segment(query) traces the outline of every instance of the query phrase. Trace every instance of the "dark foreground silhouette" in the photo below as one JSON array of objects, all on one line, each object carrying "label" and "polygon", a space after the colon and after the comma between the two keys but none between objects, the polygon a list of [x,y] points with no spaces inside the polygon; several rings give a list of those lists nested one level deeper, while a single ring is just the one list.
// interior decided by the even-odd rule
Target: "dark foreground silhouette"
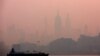
[{"label": "dark foreground silhouette", "polygon": [[17,52],[19,53],[15,52],[14,48],[12,48],[11,52],[6,56],[48,56],[50,54],[41,53],[43,52],[35,53],[23,53]]},{"label": "dark foreground silhouette", "polygon": [[[75,41],[71,38],[64,38],[62,37],[55,40],[49,43],[48,45],[44,46],[39,46],[33,43],[20,43],[13,45],[13,46],[17,52],[21,50],[22,51],[26,51],[25,53],[14,53],[14,51],[12,51],[11,54],[10,52],[8,56],[14,56],[12,55],[17,56],[21,56],[19,55],[24,56],[24,54],[29,55],[27,56],[32,56],[30,55],[35,56],[33,55],[38,56],[43,56],[41,55],[46,56],[48,56],[48,54],[44,54],[47,53],[48,53],[52,55],[100,55],[100,32],[99,34],[95,36],[81,35],[80,34],[80,38],[76,41]],[[29,53],[30,51],[33,52],[35,52],[32,50],[39,50],[45,52],[45,53],[43,53],[39,52],[35,54],[36,53],[32,54],[34,53]],[[26,50],[30,50],[28,51]]]}]

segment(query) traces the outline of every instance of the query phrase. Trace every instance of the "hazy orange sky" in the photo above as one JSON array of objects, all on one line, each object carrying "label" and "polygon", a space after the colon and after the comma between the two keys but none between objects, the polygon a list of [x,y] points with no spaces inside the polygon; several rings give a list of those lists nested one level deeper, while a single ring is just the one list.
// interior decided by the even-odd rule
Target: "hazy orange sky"
[{"label": "hazy orange sky", "polygon": [[[80,37],[78,37],[80,33],[84,33],[84,32],[88,35],[95,35],[99,32],[100,28],[99,24],[100,20],[100,0],[3,0],[2,15],[2,21],[3,35],[3,40],[8,43],[17,43],[19,42],[21,38],[25,40],[23,41],[27,41],[37,43],[35,42],[40,41],[42,45],[43,44],[49,43],[51,41],[55,39],[57,39],[57,36],[56,38],[54,33],[55,31],[54,25],[55,27],[55,19],[57,15],[58,11],[61,18],[62,26],[61,36],[67,38],[66,33],[67,35],[67,28],[66,24],[68,16],[67,18],[68,13],[69,15],[71,26],[71,34],[73,39],[77,39]],[[85,27],[85,23],[88,27],[86,31],[87,31],[86,33],[84,29]],[[45,20],[48,21],[46,23],[45,25]],[[46,26],[46,30],[45,32],[45,28]]]}]

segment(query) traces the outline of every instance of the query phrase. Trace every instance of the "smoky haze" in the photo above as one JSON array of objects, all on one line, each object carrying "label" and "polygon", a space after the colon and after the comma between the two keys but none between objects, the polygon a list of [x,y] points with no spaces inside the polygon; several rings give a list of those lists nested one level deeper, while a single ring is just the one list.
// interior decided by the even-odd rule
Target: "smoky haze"
[{"label": "smoky haze", "polygon": [[[61,27],[60,36],[65,38],[71,38],[75,40],[77,40],[78,39],[80,34],[92,35],[92,36],[96,35],[99,32],[100,28],[99,30],[100,12],[100,1],[98,0],[5,0],[2,2],[3,4],[1,8],[3,9],[2,12],[2,18],[0,19],[2,22],[3,36],[3,38],[2,38],[6,44],[11,44],[9,45],[16,43],[23,42],[23,41],[27,42],[31,42],[39,44],[46,44],[56,39],[58,39],[59,38],[54,36],[56,35],[55,33],[56,29],[55,24],[56,26],[55,19],[56,19],[58,14],[59,14],[60,22],[61,22],[60,25],[58,25],[58,27],[60,26]],[[71,23],[70,24],[68,27],[67,23],[68,24],[67,22]],[[68,33],[69,27],[71,33]],[[67,34],[72,35],[69,37],[67,35]],[[68,17],[71,20],[67,20]],[[60,24],[59,23],[57,20],[58,24]],[[87,27],[84,26],[88,25],[87,26]],[[1,6],[1,1],[0,4]],[[46,18],[46,22],[45,20]]]}]

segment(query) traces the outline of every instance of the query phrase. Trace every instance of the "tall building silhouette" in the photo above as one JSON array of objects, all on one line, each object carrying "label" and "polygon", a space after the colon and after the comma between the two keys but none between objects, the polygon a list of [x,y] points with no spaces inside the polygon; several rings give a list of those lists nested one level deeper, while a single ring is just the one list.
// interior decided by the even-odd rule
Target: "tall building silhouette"
[{"label": "tall building silhouette", "polygon": [[55,21],[55,33],[56,37],[61,37],[61,18],[59,14],[59,10],[57,13],[57,15]]},{"label": "tall building silhouette", "polygon": [[87,24],[85,24],[83,34],[86,35],[88,34],[88,28]]},{"label": "tall building silhouette", "polygon": [[66,28],[67,32],[66,30],[67,34],[67,37],[70,38],[71,36],[71,23],[69,14],[67,14],[66,24]]},{"label": "tall building silhouette", "polygon": [[2,27],[2,10],[3,0],[0,0],[0,40],[3,36]]},{"label": "tall building silhouette", "polygon": [[24,43],[25,39],[25,33],[21,30],[19,31],[20,37],[19,42],[22,43]]}]

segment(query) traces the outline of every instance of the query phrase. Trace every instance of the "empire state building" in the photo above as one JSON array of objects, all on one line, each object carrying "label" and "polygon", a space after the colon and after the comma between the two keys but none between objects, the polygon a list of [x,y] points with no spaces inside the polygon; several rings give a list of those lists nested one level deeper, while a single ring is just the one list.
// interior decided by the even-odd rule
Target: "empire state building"
[{"label": "empire state building", "polygon": [[59,38],[60,36],[61,38],[61,18],[59,14],[59,12],[57,12],[57,15],[55,19],[55,36]]}]

